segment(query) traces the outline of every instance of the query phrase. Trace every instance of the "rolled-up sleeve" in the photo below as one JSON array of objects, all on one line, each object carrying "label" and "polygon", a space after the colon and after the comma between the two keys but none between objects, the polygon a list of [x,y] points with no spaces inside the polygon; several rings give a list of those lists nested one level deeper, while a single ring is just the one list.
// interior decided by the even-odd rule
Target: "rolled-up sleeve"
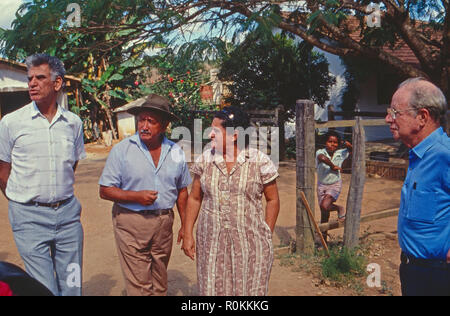
[{"label": "rolled-up sleeve", "polygon": [[191,172],[196,175],[201,176],[202,176],[203,172],[203,168],[204,156],[206,154],[201,154],[203,155],[198,156],[194,163],[192,165],[190,169]]},{"label": "rolled-up sleeve", "polygon": [[177,189],[181,189],[186,187],[190,185],[192,181],[192,180],[187,163],[185,161],[182,166],[182,171],[177,183]]},{"label": "rolled-up sleeve", "polygon": [[13,142],[11,140],[9,129],[7,124],[5,118],[0,121],[0,160],[5,161],[3,162],[11,163],[11,155],[13,146]]},{"label": "rolled-up sleeve", "polygon": [[79,128],[78,128],[75,141],[75,155],[76,161],[83,159],[85,159],[87,155],[86,155],[84,143],[84,137],[83,124],[80,119],[80,121]]},{"label": "rolled-up sleeve", "polygon": [[179,176],[177,177],[176,186],[178,190],[185,188],[192,182],[191,176],[189,172],[189,168],[187,164],[185,152],[184,154],[183,150],[179,146],[175,145],[172,149],[172,159],[174,159],[174,162],[179,164]]},{"label": "rolled-up sleeve", "polygon": [[109,187],[115,187],[120,188],[122,187],[121,172],[121,164],[120,157],[116,148],[118,147],[113,147],[108,157],[101,176],[99,180],[99,185]]},{"label": "rolled-up sleeve", "polygon": [[271,160],[270,157],[262,153],[260,153],[260,160],[259,167],[261,179],[263,184],[266,184],[276,179],[279,175],[279,174],[275,165]]}]

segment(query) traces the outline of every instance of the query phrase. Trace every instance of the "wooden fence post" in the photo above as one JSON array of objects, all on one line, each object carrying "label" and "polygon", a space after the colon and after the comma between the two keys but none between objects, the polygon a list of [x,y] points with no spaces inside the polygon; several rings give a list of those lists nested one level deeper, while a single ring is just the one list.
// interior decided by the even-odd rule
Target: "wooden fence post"
[{"label": "wooden fence post", "polygon": [[314,235],[312,225],[305,206],[302,200],[300,191],[303,191],[310,206],[314,206],[315,168],[315,141],[314,103],[309,100],[298,100],[296,103],[296,174],[297,177],[296,182],[296,253],[300,252],[308,254],[312,254],[314,250]]},{"label": "wooden fence post", "polygon": [[366,169],[365,164],[365,133],[361,118],[357,117],[353,131],[353,148],[352,171],[350,186],[347,201],[347,211],[344,235],[344,246],[350,249],[356,247],[359,241],[360,221],[361,211]]}]

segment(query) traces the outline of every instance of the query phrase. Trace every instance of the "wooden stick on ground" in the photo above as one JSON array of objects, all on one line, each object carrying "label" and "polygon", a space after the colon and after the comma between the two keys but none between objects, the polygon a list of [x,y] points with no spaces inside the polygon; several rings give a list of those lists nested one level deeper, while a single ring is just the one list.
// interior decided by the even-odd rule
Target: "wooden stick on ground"
[{"label": "wooden stick on ground", "polygon": [[315,220],[309,204],[303,191],[300,191],[301,197],[302,200],[304,204],[308,214],[315,228],[317,234],[319,235],[322,245],[326,251],[328,257],[330,255],[329,252],[329,250],[327,244],[324,239],[321,231],[319,228],[319,227]]}]

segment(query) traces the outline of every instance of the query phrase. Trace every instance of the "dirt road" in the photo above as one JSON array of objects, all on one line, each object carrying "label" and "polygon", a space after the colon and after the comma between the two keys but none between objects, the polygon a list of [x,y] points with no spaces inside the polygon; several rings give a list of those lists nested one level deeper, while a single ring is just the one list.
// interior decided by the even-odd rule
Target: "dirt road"
[{"label": "dirt road", "polygon": [[[111,217],[111,202],[101,200],[98,196],[98,181],[108,153],[101,145],[87,145],[88,159],[81,161],[76,172],[75,194],[83,205],[82,221],[85,233],[83,279],[83,293],[87,296],[109,295],[114,296],[124,295],[124,287],[113,237]],[[317,273],[297,263],[287,265],[285,256],[279,256],[274,263],[269,286],[269,295],[276,296],[311,295],[353,295],[357,294],[370,295],[400,295],[398,272],[400,250],[396,238],[396,218],[389,218],[361,225],[361,235],[366,235],[371,242],[369,261],[381,265],[383,288],[370,288],[363,284],[358,293],[355,289],[345,287],[337,288],[317,278]],[[295,235],[295,164],[290,162],[280,164],[280,177],[278,183],[281,201],[281,210],[273,239],[274,246],[286,245]],[[197,295],[195,263],[185,256],[178,245],[174,244],[172,255],[169,265],[169,295]],[[399,206],[401,181],[396,181],[368,178],[364,193],[363,214]],[[7,261],[23,267],[21,259],[16,249],[8,219],[6,198],[0,197],[0,261]],[[344,175],[344,188],[338,203],[345,205],[350,175]],[[337,241],[342,235],[342,228],[331,232],[332,240]],[[180,226],[180,219],[176,216],[174,232],[177,232]],[[319,209],[316,204],[316,218],[319,218]],[[333,213],[331,219],[337,216]]]}]

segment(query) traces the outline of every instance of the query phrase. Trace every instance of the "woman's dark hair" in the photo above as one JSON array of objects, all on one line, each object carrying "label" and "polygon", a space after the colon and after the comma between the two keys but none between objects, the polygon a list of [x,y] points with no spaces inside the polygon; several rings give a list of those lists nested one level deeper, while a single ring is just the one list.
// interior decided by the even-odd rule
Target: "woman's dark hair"
[{"label": "woman's dark hair", "polygon": [[222,120],[221,124],[224,128],[231,127],[235,128],[242,127],[245,131],[250,125],[250,121],[248,116],[245,112],[238,108],[233,106],[224,107],[221,111],[215,113],[214,118],[218,118]]}]

